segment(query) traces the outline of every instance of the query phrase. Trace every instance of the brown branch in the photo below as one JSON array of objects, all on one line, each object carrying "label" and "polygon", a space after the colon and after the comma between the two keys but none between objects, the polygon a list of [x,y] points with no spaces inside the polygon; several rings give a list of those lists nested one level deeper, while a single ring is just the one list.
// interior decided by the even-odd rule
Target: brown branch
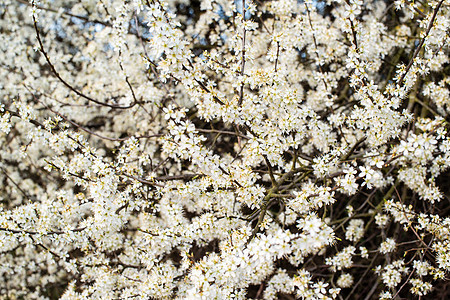
[{"label": "brown branch", "polygon": [[[246,51],[245,47],[246,37],[246,31],[244,23],[243,25],[243,29],[242,48],[242,57],[240,74],[241,76],[241,80],[243,80],[244,73],[245,67],[245,55]],[[242,82],[240,88],[239,98],[238,102],[238,106],[241,106],[243,101],[244,87],[244,82]],[[243,9],[242,16],[242,22],[245,23],[245,16],[246,12],[245,5],[245,0],[242,0],[242,11]]]},{"label": "brown branch", "polygon": [[[127,106],[123,106],[115,105],[99,101],[91,97],[86,95],[75,88],[62,78],[51,61],[43,45],[35,16],[32,16],[37,39],[40,47],[40,49],[52,71],[59,81],[65,85],[66,87],[77,95],[91,102],[93,102],[99,105],[109,107],[113,109],[128,109],[134,107],[138,102],[131,103],[133,104]],[[34,1],[33,4],[34,6]]]},{"label": "brown branch", "polygon": [[441,0],[436,7],[433,12],[433,14],[427,28],[424,36],[419,44],[415,50],[415,51],[404,72],[398,81],[400,84],[402,83],[413,64],[415,59],[418,55],[420,51],[424,44],[425,40],[427,37],[433,26],[434,21],[441,6],[444,1],[445,0]]}]

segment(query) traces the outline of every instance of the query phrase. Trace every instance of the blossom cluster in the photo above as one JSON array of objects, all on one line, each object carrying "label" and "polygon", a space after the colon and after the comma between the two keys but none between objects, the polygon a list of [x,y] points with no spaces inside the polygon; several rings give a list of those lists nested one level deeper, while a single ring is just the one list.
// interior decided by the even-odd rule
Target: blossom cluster
[{"label": "blossom cluster", "polygon": [[271,1],[229,0],[40,0],[20,1],[4,0],[0,5],[0,285],[0,299],[385,299],[421,297],[444,298],[450,271],[450,215],[449,211],[450,139],[450,1],[364,0],[275,0]]}]

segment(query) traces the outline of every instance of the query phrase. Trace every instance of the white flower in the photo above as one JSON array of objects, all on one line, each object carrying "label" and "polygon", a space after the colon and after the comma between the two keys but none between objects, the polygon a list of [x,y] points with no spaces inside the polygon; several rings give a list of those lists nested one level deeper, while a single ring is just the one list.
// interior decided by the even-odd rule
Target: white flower
[{"label": "white flower", "polygon": [[347,240],[355,242],[359,241],[362,237],[364,233],[364,221],[361,219],[352,219],[347,227],[345,232],[345,236]]},{"label": "white flower", "polygon": [[432,289],[432,284],[428,282],[424,282],[420,279],[418,278],[414,278],[409,281],[410,282],[412,286],[411,289],[411,293],[412,293],[419,296],[423,296],[429,293]]},{"label": "white flower", "polygon": [[388,253],[392,252],[395,250],[396,246],[395,240],[390,238],[388,238],[383,242],[382,242],[379,249],[381,253],[385,254]]},{"label": "white flower", "polygon": [[347,288],[352,286],[354,280],[352,275],[347,273],[344,273],[339,277],[337,281],[337,285],[342,288]]},{"label": "white flower", "polygon": [[3,133],[7,134],[9,133],[12,126],[12,125],[10,122],[10,116],[9,112],[4,112],[0,119],[0,131],[5,132]]}]

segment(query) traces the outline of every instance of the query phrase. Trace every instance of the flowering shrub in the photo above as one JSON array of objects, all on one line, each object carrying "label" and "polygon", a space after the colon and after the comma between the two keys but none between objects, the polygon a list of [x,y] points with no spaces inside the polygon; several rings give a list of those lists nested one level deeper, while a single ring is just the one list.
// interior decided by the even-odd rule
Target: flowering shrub
[{"label": "flowering shrub", "polygon": [[450,1],[301,0],[254,1],[246,0],[97,0],[4,0],[0,5],[0,203],[0,299],[382,299],[449,296],[450,248],[449,186],[450,146],[449,128],[450,114]]}]

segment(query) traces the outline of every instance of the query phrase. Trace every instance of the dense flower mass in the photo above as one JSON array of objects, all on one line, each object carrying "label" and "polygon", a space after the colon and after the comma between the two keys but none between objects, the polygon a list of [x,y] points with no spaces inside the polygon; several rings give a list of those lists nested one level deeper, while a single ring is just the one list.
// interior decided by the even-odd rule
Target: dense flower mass
[{"label": "dense flower mass", "polygon": [[0,299],[379,299],[448,298],[450,271],[450,134],[450,1],[364,0],[42,0],[3,0],[0,4],[0,290]]}]

